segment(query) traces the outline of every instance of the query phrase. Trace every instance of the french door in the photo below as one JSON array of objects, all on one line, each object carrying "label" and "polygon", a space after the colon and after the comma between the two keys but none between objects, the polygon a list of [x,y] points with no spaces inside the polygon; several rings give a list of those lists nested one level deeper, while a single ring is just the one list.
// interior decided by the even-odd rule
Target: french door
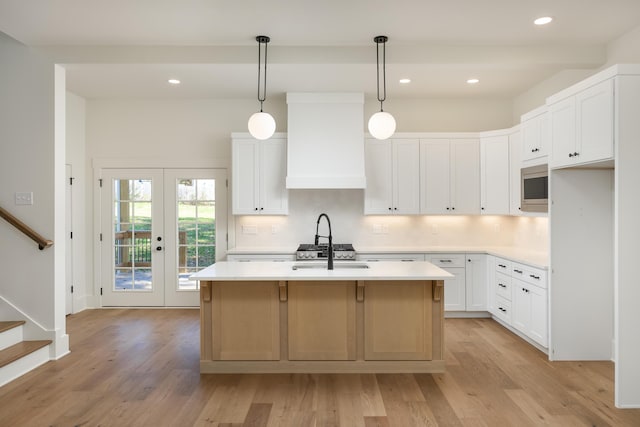
[{"label": "french door", "polygon": [[226,201],[226,170],[220,169],[103,169],[101,199],[102,210],[101,275],[102,306],[199,306],[198,283],[190,280],[188,276],[226,257],[227,206]]}]

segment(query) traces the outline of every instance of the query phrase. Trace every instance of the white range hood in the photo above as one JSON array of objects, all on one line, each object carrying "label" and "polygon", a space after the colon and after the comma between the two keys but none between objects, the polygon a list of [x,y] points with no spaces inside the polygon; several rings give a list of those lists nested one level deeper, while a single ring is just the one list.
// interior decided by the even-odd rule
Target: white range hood
[{"label": "white range hood", "polygon": [[364,157],[364,93],[287,93],[288,115],[287,144],[287,167],[286,188],[291,189],[363,189],[366,185]]}]

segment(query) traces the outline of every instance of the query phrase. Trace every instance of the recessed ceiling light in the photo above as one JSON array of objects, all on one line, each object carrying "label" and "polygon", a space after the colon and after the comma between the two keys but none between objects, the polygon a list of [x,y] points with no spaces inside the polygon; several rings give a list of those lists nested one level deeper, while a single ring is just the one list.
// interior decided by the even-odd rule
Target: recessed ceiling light
[{"label": "recessed ceiling light", "polygon": [[169,83],[173,85],[177,85],[181,83],[181,81],[177,79],[169,79],[168,82]]},{"label": "recessed ceiling light", "polygon": [[469,84],[475,84],[479,82],[479,79],[475,78],[470,78],[472,79],[468,79],[467,82]]},{"label": "recessed ceiling light", "polygon": [[403,84],[407,84],[411,82],[412,81],[408,78],[403,78],[399,80],[399,83]]},{"label": "recessed ceiling light", "polygon": [[545,25],[553,21],[553,19],[554,18],[546,16],[548,17],[541,17],[534,20],[534,24],[537,25]]}]

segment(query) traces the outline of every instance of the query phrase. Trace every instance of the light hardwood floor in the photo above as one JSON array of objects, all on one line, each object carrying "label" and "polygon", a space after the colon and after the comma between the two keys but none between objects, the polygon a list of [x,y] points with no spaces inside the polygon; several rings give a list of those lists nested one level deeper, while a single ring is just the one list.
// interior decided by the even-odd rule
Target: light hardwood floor
[{"label": "light hardwood floor", "polygon": [[640,410],[619,410],[613,406],[613,364],[606,362],[549,362],[544,355],[489,319],[447,319],[445,324],[446,342],[446,374],[324,375],[199,375],[199,314],[197,310],[115,310],[90,310],[68,317],[67,328],[71,341],[71,354],[57,362],[50,362],[0,389],[0,426],[290,426],[530,426],[545,425],[568,426],[640,426]]}]

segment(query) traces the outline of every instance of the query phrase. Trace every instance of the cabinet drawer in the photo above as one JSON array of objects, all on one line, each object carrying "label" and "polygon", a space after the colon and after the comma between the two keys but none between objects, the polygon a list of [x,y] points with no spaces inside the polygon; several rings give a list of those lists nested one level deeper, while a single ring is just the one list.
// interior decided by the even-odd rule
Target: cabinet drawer
[{"label": "cabinet drawer", "polygon": [[508,260],[496,257],[495,262],[495,269],[496,271],[504,274],[509,275],[511,274],[512,266],[512,262]]},{"label": "cabinet drawer", "polygon": [[511,277],[501,273],[497,271],[496,276],[495,285],[495,289],[496,295],[510,301],[512,299],[511,292]]},{"label": "cabinet drawer", "polygon": [[360,261],[370,262],[385,261],[400,261],[407,262],[420,261],[424,261],[425,259],[423,254],[401,253],[396,253],[394,254],[357,254],[357,259]]},{"label": "cabinet drawer", "polygon": [[465,254],[438,254],[436,255],[427,255],[428,258],[430,258],[430,262],[437,266],[442,267],[465,267]]},{"label": "cabinet drawer", "polygon": [[529,283],[545,289],[547,288],[547,274],[546,270],[540,269],[526,265],[517,263],[512,263],[512,277],[514,277]]},{"label": "cabinet drawer", "polygon": [[495,313],[498,318],[502,320],[508,324],[511,324],[512,319],[511,308],[511,301],[509,301],[500,296],[496,295],[496,308]]}]

